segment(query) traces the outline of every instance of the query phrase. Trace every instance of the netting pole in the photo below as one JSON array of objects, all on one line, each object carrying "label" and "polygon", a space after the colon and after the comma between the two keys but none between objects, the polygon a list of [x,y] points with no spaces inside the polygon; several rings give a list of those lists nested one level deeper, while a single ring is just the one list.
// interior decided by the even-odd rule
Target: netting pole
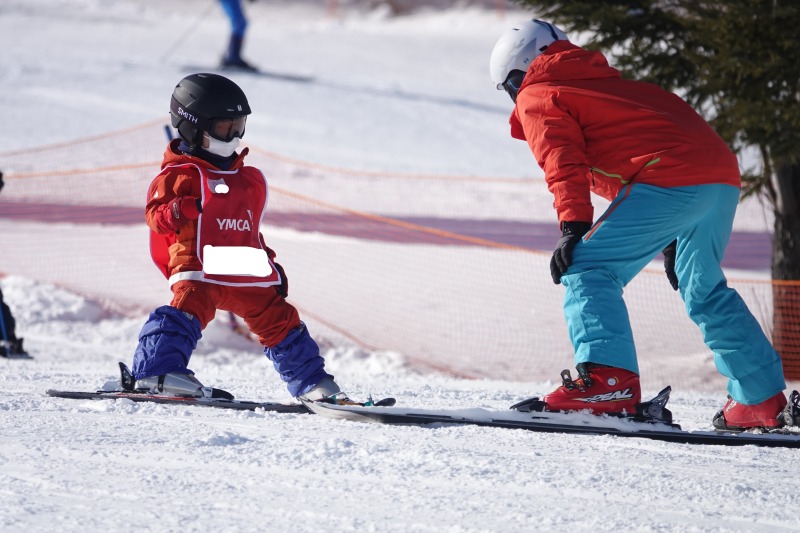
[{"label": "netting pole", "polygon": [[782,358],[785,377],[790,380],[800,380],[800,285],[782,284],[773,282],[772,286],[773,302],[773,345]]}]

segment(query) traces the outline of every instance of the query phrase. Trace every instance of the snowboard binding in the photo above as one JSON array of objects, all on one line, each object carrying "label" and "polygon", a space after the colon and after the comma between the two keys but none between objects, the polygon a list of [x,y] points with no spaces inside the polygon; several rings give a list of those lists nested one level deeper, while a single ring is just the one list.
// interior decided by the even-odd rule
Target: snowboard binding
[{"label": "snowboard binding", "polygon": [[[671,386],[667,386],[652,399],[646,402],[641,402],[636,405],[636,413],[613,414],[609,413],[609,416],[617,416],[623,418],[631,419],[638,422],[659,423],[669,425],[673,427],[680,427],[672,423],[673,419],[671,411],[666,407],[671,391]],[[546,403],[538,397],[533,397],[521,401],[511,406],[510,409],[522,412],[548,412]]]},{"label": "snowboard binding", "polygon": [[785,427],[800,427],[800,392],[793,390],[789,396],[787,405],[783,411],[777,418],[783,423]]},{"label": "snowboard binding", "polygon": [[118,390],[135,394],[144,394],[165,395],[233,400],[234,396],[225,390],[211,387],[205,387],[191,375],[187,375],[192,381],[188,381],[169,374],[155,377],[155,383],[149,387],[137,386],[137,381],[128,367],[123,362],[119,362],[120,378],[118,382],[107,382],[103,390]]},{"label": "snowboard binding", "polygon": [[395,398],[383,398],[375,402],[370,394],[365,402],[359,402],[352,400],[342,391],[315,401],[318,403],[324,403],[336,405],[352,406],[371,407],[377,406],[380,407],[389,407],[395,405],[396,401]]}]

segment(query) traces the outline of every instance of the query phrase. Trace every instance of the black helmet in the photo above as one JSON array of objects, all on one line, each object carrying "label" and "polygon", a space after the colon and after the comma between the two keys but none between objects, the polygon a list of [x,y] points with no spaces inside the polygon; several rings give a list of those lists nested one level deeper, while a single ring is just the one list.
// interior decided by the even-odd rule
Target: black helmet
[{"label": "black helmet", "polygon": [[202,144],[202,132],[212,131],[213,120],[245,117],[252,112],[242,89],[232,81],[220,75],[209,73],[199,73],[187,76],[178,83],[173,92],[170,108],[172,126],[178,130],[180,136],[193,148]]}]

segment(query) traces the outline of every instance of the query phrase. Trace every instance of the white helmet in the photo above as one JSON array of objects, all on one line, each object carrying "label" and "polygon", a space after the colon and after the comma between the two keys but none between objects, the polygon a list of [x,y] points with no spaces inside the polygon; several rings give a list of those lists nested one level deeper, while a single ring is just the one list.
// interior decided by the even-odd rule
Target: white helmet
[{"label": "white helmet", "polygon": [[521,71],[523,76],[527,71],[532,61],[542,53],[549,45],[558,40],[569,40],[564,32],[552,24],[534,19],[517,25],[503,34],[495,45],[490,58],[490,74],[499,91],[503,86],[512,71]]}]

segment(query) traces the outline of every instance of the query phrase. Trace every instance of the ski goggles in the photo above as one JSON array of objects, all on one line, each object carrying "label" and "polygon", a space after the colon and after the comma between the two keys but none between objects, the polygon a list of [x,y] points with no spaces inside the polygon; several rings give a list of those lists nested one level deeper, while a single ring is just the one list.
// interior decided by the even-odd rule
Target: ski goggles
[{"label": "ski goggles", "polygon": [[220,118],[212,119],[210,123],[209,134],[211,137],[224,142],[229,142],[238,137],[239,138],[243,137],[245,130],[246,116],[231,118]]},{"label": "ski goggles", "polygon": [[512,70],[509,74],[505,81],[498,86],[498,89],[503,88],[509,95],[514,103],[516,101],[517,95],[521,85],[525,76],[525,72],[518,70]]}]

